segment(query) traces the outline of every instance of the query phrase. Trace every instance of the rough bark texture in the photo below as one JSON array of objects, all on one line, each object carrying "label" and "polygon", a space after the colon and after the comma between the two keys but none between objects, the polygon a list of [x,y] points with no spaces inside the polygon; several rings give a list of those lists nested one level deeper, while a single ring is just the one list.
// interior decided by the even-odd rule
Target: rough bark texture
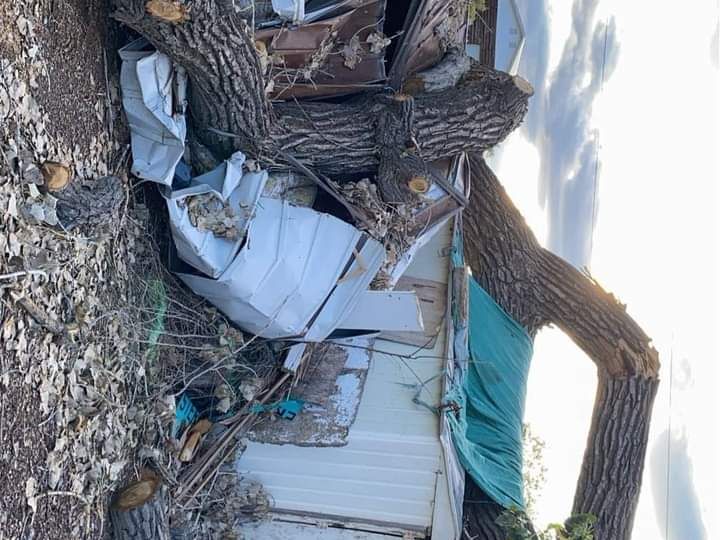
[{"label": "rough bark texture", "polygon": [[[528,100],[532,93],[525,83],[507,74],[480,66],[475,66],[457,86],[443,91],[418,95],[414,98],[411,130],[416,146],[417,155],[427,162],[455,155],[465,151],[480,151],[490,148],[500,142],[521,123],[527,110]],[[379,118],[389,105],[375,98],[369,98],[355,104],[297,103],[275,104],[274,109],[278,120],[272,127],[273,138],[276,143],[325,174],[363,173],[378,170],[379,154],[377,143]]]},{"label": "rough bark texture", "polygon": [[62,226],[68,230],[78,226],[99,226],[113,223],[118,216],[120,207],[125,199],[125,193],[122,182],[117,176],[107,176],[91,181],[84,181],[76,180],[63,190],[52,193],[57,199],[57,216]]},{"label": "rough bark texture", "polygon": [[496,503],[478,487],[470,475],[465,475],[465,489],[463,509],[463,531],[462,540],[507,540],[507,534],[495,522],[504,510],[502,506]]},{"label": "rough bark texture", "polygon": [[613,379],[601,371],[599,379],[593,416],[581,472],[578,480],[572,513],[591,513],[599,517],[597,530],[602,532],[597,539],[629,539],[640,490],[651,412],[659,380],[640,376]]},{"label": "rough bark texture", "polygon": [[[353,104],[305,103],[291,102],[270,104],[264,93],[265,81],[247,23],[231,8],[231,2],[220,0],[202,1],[196,0],[185,3],[189,19],[181,23],[169,22],[148,14],[143,0],[117,0],[115,18],[134,29],[187,70],[190,81],[190,111],[199,136],[214,147],[218,145],[216,132],[207,132],[209,128],[237,135],[235,146],[253,156],[274,157],[273,149],[279,148],[305,162],[321,173],[331,175],[376,172],[379,162],[377,140],[378,118],[387,105],[371,96]],[[480,151],[491,147],[503,139],[523,120],[532,91],[527,83],[507,74],[476,65],[456,87],[417,96],[415,100],[412,131],[417,143],[418,156],[426,162],[472,150]]]},{"label": "rough bark texture", "polygon": [[166,488],[160,487],[147,502],[131,509],[120,509],[113,505],[110,510],[110,518],[112,526],[113,540],[170,540],[170,527],[167,514],[168,506]]},{"label": "rough bark texture", "polygon": [[[541,247],[493,173],[481,158],[471,156],[472,186],[469,210],[464,213],[465,255],[476,279],[503,308],[533,334],[544,325],[552,323],[559,326],[598,366],[599,383],[582,471],[577,485],[573,513],[591,513],[598,517],[596,539],[625,539],[630,537],[639,494],[651,412],[658,383],[659,362],[657,352],[650,344],[650,339],[626,312],[625,307],[589,277]],[[466,521],[470,534],[479,534],[478,538],[502,538],[502,532],[488,533],[487,519],[476,516],[477,507],[466,504]],[[484,515],[489,516],[492,509],[483,508]]]},{"label": "rough bark texture", "polygon": [[196,0],[183,3],[187,16],[187,22],[171,22],[149,14],[145,0],[120,0],[115,2],[116,10],[113,15],[116,19],[132,28],[186,69],[191,82],[189,98],[192,117],[203,139],[218,143],[205,129],[209,127],[241,136],[239,145],[252,154],[259,153],[260,143],[265,140],[269,132],[270,120],[269,103],[265,98],[265,82],[248,25],[229,0]]},{"label": "rough bark texture", "polygon": [[598,283],[559,257],[540,247],[531,231],[492,171],[481,158],[474,156],[470,158],[472,174],[470,209],[464,216],[466,256],[475,278],[501,306],[532,334],[545,324],[556,324],[597,364],[599,369],[614,377],[642,375],[656,379],[659,369],[658,353],[650,344],[650,339],[626,311],[624,306],[611,294],[603,290]]}]

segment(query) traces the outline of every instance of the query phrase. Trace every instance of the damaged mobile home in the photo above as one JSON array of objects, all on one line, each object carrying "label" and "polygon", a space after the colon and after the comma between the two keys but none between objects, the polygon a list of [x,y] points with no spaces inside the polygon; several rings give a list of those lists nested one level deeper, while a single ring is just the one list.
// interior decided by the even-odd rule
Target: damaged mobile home
[{"label": "damaged mobile home", "polygon": [[[235,463],[238,476],[260,483],[274,502],[268,519],[241,526],[249,538],[381,539],[390,537],[460,539],[466,470],[501,504],[520,506],[517,427],[522,418],[523,364],[511,390],[512,399],[487,414],[499,423],[496,448],[506,448],[505,462],[488,465],[489,457],[467,433],[473,404],[465,406],[468,359],[473,350],[471,324],[473,288],[462,258],[462,211],[470,191],[470,170],[465,154],[431,163],[432,175],[411,186],[417,197],[413,205],[384,204],[372,180],[321,178],[300,167],[258,164],[239,151],[211,166],[193,159],[186,122],[188,83],[186,72],[142,37],[121,49],[123,104],[131,130],[133,175],[157,185],[167,209],[170,237],[168,268],[192,291],[212,304],[243,332],[270,342],[283,342],[283,377],[259,399],[260,392],[248,391],[244,409],[216,423],[231,427],[203,455],[218,460],[240,435],[249,442]],[[463,47],[468,24],[455,2],[423,0],[392,3],[381,0],[255,1],[255,45],[271,76],[270,99],[352,99],[355,92],[389,87],[411,92],[407,82]],[[203,488],[209,467],[204,460],[189,467],[181,497]],[[270,411],[273,421],[253,423],[250,418]],[[278,388],[286,398],[273,404]],[[366,218],[357,221],[350,208]]]}]

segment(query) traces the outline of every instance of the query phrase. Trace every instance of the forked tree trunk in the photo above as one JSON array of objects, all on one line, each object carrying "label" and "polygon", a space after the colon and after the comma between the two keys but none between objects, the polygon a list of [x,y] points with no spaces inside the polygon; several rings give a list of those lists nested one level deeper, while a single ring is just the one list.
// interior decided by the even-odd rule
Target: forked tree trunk
[{"label": "forked tree trunk", "polygon": [[[493,173],[480,157],[471,156],[472,188],[468,211],[464,215],[465,255],[476,279],[500,305],[533,335],[544,325],[553,323],[563,330],[597,365],[599,382],[582,470],[577,485],[572,513],[593,513],[597,518],[596,539],[630,539],[634,514],[638,501],[652,407],[658,383],[659,362],[657,352],[650,344],[650,339],[626,312],[625,307],[590,278],[555,255],[541,248]],[[480,538],[504,539],[504,533],[498,528],[490,537],[485,522]],[[472,514],[478,510],[469,503],[466,507],[469,528],[478,521]],[[484,507],[485,515],[492,510]]]}]

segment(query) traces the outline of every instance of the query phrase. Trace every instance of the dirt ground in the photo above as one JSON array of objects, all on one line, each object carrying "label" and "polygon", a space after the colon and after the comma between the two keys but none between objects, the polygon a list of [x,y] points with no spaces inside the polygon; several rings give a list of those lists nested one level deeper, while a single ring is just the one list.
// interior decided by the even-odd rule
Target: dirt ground
[{"label": "dirt ground", "polygon": [[[23,138],[29,141],[36,158],[60,153],[73,164],[76,172],[93,177],[105,171],[91,171],[100,160],[82,158],[102,155],[104,161],[111,162],[121,156],[128,140],[119,111],[118,88],[119,64],[116,53],[122,30],[109,18],[110,4],[103,0],[35,0],[27,2],[0,2],[0,57],[4,73],[0,83],[12,81],[9,71],[16,69],[39,108],[45,130],[34,132],[34,138],[25,134],[33,120],[0,118],[6,129],[0,136],[0,143],[5,159],[0,156],[0,200],[6,213],[26,191],[14,181],[7,149]],[[83,355],[84,340],[52,335],[27,317],[9,295],[25,286],[43,288],[43,281],[28,276],[22,284],[16,277],[0,280],[0,307],[2,375],[0,386],[0,478],[4,479],[0,502],[0,539],[41,539],[96,538],[103,535],[104,501],[91,501],[65,474],[53,488],[49,487],[50,456],[63,436],[64,429],[56,420],[59,406],[51,407],[50,414],[43,409],[42,379],[33,375],[42,362],[68,358],[71,364]],[[0,257],[0,275],[17,270],[10,247],[14,240],[23,244],[18,251],[20,257],[29,260],[36,250],[44,249],[57,264],[76,277],[76,268],[62,244],[56,246],[45,240],[46,230],[34,231],[13,218],[0,222]],[[101,279],[92,286],[79,279],[68,288],[103,296],[103,290],[114,285]],[[60,301],[57,311],[60,322],[72,322],[71,310]],[[54,141],[49,151],[37,147],[38,137]],[[39,68],[36,74],[23,71],[28,64]]]}]

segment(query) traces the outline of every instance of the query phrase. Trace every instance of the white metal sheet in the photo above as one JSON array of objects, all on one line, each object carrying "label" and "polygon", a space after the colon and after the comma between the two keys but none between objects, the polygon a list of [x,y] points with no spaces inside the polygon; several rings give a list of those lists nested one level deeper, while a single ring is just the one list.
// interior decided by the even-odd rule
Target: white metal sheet
[{"label": "white metal sheet", "polygon": [[[128,121],[131,134],[132,171],[136,176],[165,185],[171,185],[176,165],[183,155],[186,132],[186,122],[184,112],[184,97],[188,78],[183,68],[174,67],[169,57],[155,50],[143,37],[123,47],[119,52],[122,62],[120,81],[123,105]],[[183,110],[177,111],[173,110],[175,103]]]},{"label": "white metal sheet", "polygon": [[424,328],[418,297],[414,291],[364,291],[359,297],[358,302],[355,307],[342,321],[338,328],[360,329],[365,330],[390,331],[423,332]]},{"label": "white metal sheet", "polygon": [[[167,187],[164,196],[166,200],[172,235],[180,258],[209,277],[216,278],[227,268],[239,250],[268,176],[266,171],[243,173],[244,154],[237,152],[228,160],[212,171],[192,179],[190,186],[184,189],[171,191]],[[212,231],[200,229],[191,223],[186,200],[190,197],[211,193],[216,197],[219,204],[227,203],[235,215],[238,238],[233,240],[216,236]]]},{"label": "white metal sheet", "polygon": [[[292,206],[286,201],[261,197],[249,227],[245,243],[228,267],[215,279],[193,274],[177,273],[196,292],[213,303],[242,328],[261,337],[272,338],[298,337],[313,341],[322,341],[334,330],[348,311],[352,309],[379,269],[385,253],[380,243],[367,237],[353,226],[334,217],[311,209]],[[357,255],[357,247],[362,241],[362,247]]]},{"label": "white metal sheet", "polygon": [[[441,394],[441,373],[444,368],[445,339],[442,331],[431,351],[426,349],[414,356],[416,347],[377,340],[374,344],[371,365],[356,420],[350,430],[347,446],[328,448],[250,443],[237,463],[238,471],[245,476],[260,481],[273,497],[276,511],[328,517],[340,521],[381,524],[389,530],[401,530],[427,533],[434,522],[440,524],[452,522],[447,496],[438,498],[437,489],[444,489],[443,455],[439,437],[439,422],[436,414],[412,401],[418,391],[417,384],[426,381],[419,395],[429,405],[438,405]],[[416,271],[420,277],[447,281],[447,257],[442,254],[449,243],[448,231],[444,230],[418,254],[410,272]],[[347,346],[355,353],[369,354],[362,343],[354,340]],[[319,528],[316,537],[325,540],[323,530]],[[432,537],[444,540],[453,536],[437,536]]]}]

